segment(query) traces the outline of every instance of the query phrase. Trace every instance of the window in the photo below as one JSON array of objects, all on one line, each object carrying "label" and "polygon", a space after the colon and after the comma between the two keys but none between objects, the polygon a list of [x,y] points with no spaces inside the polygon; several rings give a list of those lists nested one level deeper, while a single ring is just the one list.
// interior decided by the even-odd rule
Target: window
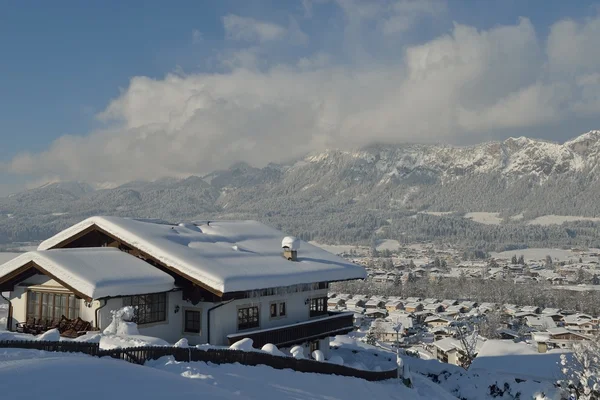
[{"label": "window", "polygon": [[321,298],[316,298],[310,299],[310,317],[318,316],[327,314],[327,297],[319,297]]},{"label": "window", "polygon": [[27,318],[31,318],[54,321],[58,321],[64,316],[70,319],[76,319],[79,315],[79,306],[80,302],[73,293],[58,293],[48,292],[28,291],[27,296]]},{"label": "window", "polygon": [[284,302],[274,302],[270,304],[270,317],[273,318],[285,317],[286,315],[286,303]]},{"label": "window", "polygon": [[185,319],[184,326],[184,332],[189,333],[195,333],[200,334],[201,315],[200,311],[189,310],[185,310],[184,319]]},{"label": "window", "polygon": [[286,315],[286,304],[285,302],[281,302],[280,304],[279,302],[279,316],[282,317]]},{"label": "window", "polygon": [[138,324],[147,324],[157,322],[166,321],[166,293],[159,293],[153,294],[135,296],[123,297],[123,306],[133,306],[135,309],[135,322]]},{"label": "window", "polygon": [[252,307],[238,308],[238,330],[243,330],[248,329],[255,328],[259,327],[259,310],[258,306],[250,306]]}]

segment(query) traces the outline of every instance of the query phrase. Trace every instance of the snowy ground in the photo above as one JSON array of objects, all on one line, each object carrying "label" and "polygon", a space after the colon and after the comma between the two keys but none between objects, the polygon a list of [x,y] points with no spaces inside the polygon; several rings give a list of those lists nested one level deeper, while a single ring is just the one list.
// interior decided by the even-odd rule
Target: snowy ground
[{"label": "snowy ground", "polygon": [[495,212],[494,213],[488,212],[471,212],[465,214],[463,218],[470,219],[475,222],[492,225],[497,225],[501,223],[503,219],[499,217],[499,213]]},{"label": "snowy ground", "polygon": [[[3,398],[18,399],[44,398],[51,400],[64,398],[65,393],[74,398],[85,396],[86,400],[155,399],[173,400],[195,398],[210,399],[313,400],[340,400],[365,398],[409,400],[434,399],[456,399],[441,388],[422,377],[416,377],[414,390],[397,381],[371,382],[353,378],[295,372],[291,370],[277,370],[264,366],[248,367],[237,364],[217,365],[197,362],[191,363],[178,363],[168,356],[150,363],[145,366],[138,366],[119,360],[101,359],[80,355],[50,353],[32,350],[0,349],[0,392]],[[35,376],[35,385],[31,385],[31,376]]]},{"label": "snowy ground", "polygon": [[559,225],[565,222],[582,221],[591,221],[596,222],[600,221],[600,218],[588,217],[573,216],[551,215],[544,215],[527,222],[528,225],[540,225],[544,226],[553,225]]},{"label": "snowy ground", "polygon": [[[548,254],[555,260],[566,261],[570,260],[577,261],[581,256],[580,254],[571,250],[567,250],[551,248],[531,248],[529,249],[524,249],[501,252],[494,252],[490,253],[490,257],[505,259],[509,259],[514,255],[518,256],[523,255],[526,261],[543,261]],[[599,249],[590,248],[588,252],[600,252]],[[588,257],[583,257],[585,261]]]}]

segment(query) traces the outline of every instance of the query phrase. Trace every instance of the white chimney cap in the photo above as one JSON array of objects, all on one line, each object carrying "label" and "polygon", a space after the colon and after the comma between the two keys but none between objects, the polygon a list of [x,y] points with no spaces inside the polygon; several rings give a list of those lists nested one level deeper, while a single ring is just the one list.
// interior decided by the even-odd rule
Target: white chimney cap
[{"label": "white chimney cap", "polygon": [[295,237],[292,236],[288,236],[283,238],[282,243],[282,248],[288,247],[291,250],[297,251],[299,249],[300,245],[300,240]]}]

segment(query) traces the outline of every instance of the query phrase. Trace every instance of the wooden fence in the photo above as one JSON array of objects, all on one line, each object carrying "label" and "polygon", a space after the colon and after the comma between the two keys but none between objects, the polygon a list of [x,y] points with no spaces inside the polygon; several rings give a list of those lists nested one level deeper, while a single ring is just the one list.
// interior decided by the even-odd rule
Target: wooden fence
[{"label": "wooden fence", "polygon": [[141,365],[150,360],[154,360],[170,355],[180,362],[210,362],[216,364],[226,364],[237,363],[248,366],[264,365],[277,369],[291,369],[299,372],[346,376],[372,381],[379,381],[397,378],[397,369],[385,371],[365,371],[341,365],[305,359],[296,359],[292,357],[277,356],[262,352],[234,350],[228,349],[209,349],[166,347],[143,347],[123,348],[107,350],[100,350],[98,344],[94,343],[76,342],[0,341],[0,348],[19,348],[63,352],[78,352],[100,357],[109,357],[122,360]]}]

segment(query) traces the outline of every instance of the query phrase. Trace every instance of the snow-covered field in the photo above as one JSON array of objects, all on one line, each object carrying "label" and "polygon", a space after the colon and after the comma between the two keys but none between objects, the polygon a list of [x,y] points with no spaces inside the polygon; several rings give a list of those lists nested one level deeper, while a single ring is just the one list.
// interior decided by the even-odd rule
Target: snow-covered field
[{"label": "snow-covered field", "polygon": [[[509,259],[514,255],[518,256],[523,255],[526,261],[540,261],[545,259],[546,255],[550,255],[554,259],[565,261],[572,260],[576,261],[582,256],[578,253],[571,250],[548,248],[531,248],[525,249],[489,253],[491,257],[505,259]],[[600,252],[600,249],[589,248],[588,252]]]},{"label": "snow-covered field", "polygon": [[[32,350],[0,349],[0,392],[4,399],[63,399],[66,393],[75,398],[84,396],[86,400],[155,399],[164,400],[198,398],[205,400],[217,399],[306,400],[384,399],[412,400],[431,399],[455,399],[438,386],[422,377],[415,378],[415,388],[411,390],[398,381],[370,382],[353,378],[297,372],[290,370],[277,370],[264,366],[248,367],[237,364],[217,365],[199,362],[179,363],[168,357],[153,361],[144,366],[136,366],[120,360],[100,359],[82,355],[50,353]],[[31,384],[33,378],[36,385]]]},{"label": "snow-covered field", "polygon": [[545,215],[536,218],[527,222],[528,225],[540,225],[544,226],[553,225],[559,225],[565,222],[582,221],[591,221],[596,222],[600,221],[600,218],[590,217],[573,216],[551,215]]},{"label": "snow-covered field", "polygon": [[499,217],[499,213],[495,212],[471,212],[465,214],[463,218],[470,219],[475,222],[491,225],[497,225],[501,223],[503,219]]}]

